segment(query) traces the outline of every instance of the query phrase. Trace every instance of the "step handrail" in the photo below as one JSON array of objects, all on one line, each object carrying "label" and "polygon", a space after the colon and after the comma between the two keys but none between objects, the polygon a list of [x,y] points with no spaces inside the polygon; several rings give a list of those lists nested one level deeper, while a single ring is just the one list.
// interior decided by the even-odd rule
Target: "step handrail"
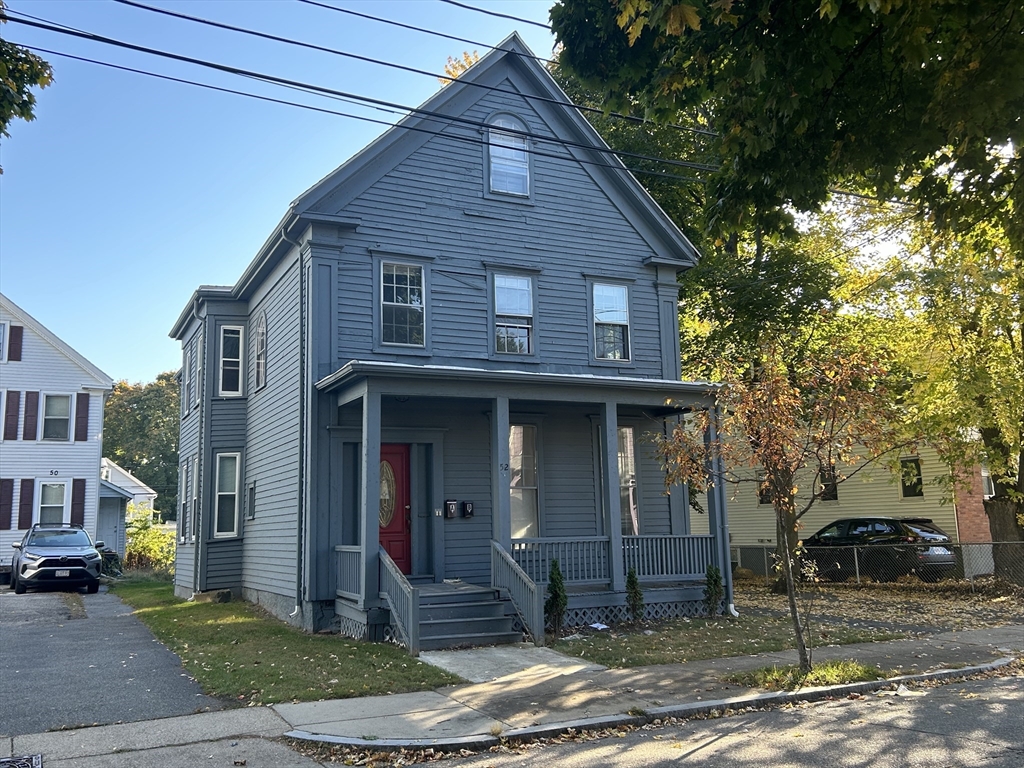
[{"label": "step handrail", "polygon": [[504,549],[497,541],[491,540],[491,585],[496,589],[506,589],[526,630],[536,646],[543,646],[545,641],[545,630],[542,594],[538,586],[515,561],[511,554]]},{"label": "step handrail", "polygon": [[385,599],[391,612],[391,616],[410,655],[416,658],[420,652],[420,589],[412,585],[382,546],[379,551],[380,572],[380,593]]}]

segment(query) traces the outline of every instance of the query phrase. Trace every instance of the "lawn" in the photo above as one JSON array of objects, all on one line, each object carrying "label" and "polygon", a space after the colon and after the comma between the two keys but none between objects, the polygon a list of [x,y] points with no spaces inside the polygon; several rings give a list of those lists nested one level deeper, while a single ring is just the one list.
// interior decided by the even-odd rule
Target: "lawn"
[{"label": "lawn", "polygon": [[187,602],[174,597],[171,583],[152,580],[125,579],[111,588],[117,596],[135,609],[135,614],[165,645],[180,656],[184,666],[208,694],[245,705],[341,698],[426,690],[463,681],[459,678],[412,658],[396,646],[355,641],[336,635],[310,635],[286,624],[243,601],[224,603]]}]

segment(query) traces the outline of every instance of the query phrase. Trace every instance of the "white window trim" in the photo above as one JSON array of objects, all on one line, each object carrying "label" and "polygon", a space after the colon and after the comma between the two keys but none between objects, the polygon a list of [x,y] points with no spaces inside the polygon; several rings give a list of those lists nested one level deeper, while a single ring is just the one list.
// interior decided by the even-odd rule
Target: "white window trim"
[{"label": "white window trim", "polygon": [[0,322],[0,363],[4,363],[7,362],[8,341],[8,329],[10,324],[6,321]]},{"label": "white window trim", "polygon": [[[533,185],[533,170],[530,138],[519,133],[510,133],[510,130],[528,133],[529,128],[525,120],[511,113],[502,112],[491,115],[487,120],[486,139],[485,146],[486,168],[485,190],[486,196],[490,198],[529,202],[532,198]],[[493,172],[494,148],[506,146],[492,142],[492,132],[508,136],[523,143],[521,150],[525,155],[526,193],[496,189],[493,182]],[[502,118],[515,124],[506,128],[494,125]]]},{"label": "white window trim", "polygon": [[[512,271],[495,270],[490,273],[490,282],[491,292],[489,317],[491,329],[491,347],[493,355],[505,358],[528,359],[537,357],[537,284],[536,275]],[[529,293],[531,306],[529,315],[509,314],[499,314],[497,305],[498,291],[497,282],[499,278],[509,278],[525,280],[529,281]],[[529,318],[528,348],[527,352],[516,352],[502,351],[498,349],[498,321],[499,317],[522,318]]]},{"label": "white window trim", "polygon": [[[71,394],[59,392],[40,392],[39,397],[37,419],[37,435],[36,442],[49,443],[67,443],[73,441],[76,403],[76,398]],[[45,406],[47,397],[67,397],[69,402],[68,433],[67,438],[44,438],[45,428]],[[24,419],[24,412],[21,418]],[[22,430],[24,421],[22,420]],[[24,406],[24,397],[22,403]]]},{"label": "white window trim", "polygon": [[192,459],[187,459],[179,464],[179,488],[178,511],[178,540],[182,543],[188,541],[191,506],[190,494],[191,490],[189,481]]},{"label": "white window trim", "polygon": [[[380,343],[381,347],[417,350],[427,350],[427,300],[428,290],[426,265],[394,259],[381,259],[379,269],[378,319],[380,331]],[[394,303],[386,303],[384,299],[384,271],[386,266],[398,266],[420,269],[420,289],[422,293],[422,303],[421,307],[423,344],[407,344],[396,342],[384,341],[384,306],[408,307],[413,305],[405,305]]]},{"label": "white window trim", "polygon": [[254,371],[254,390],[258,391],[265,387],[267,382],[266,376],[267,368],[267,324],[265,312],[260,312],[257,318],[254,335],[254,353],[253,357]]},{"label": "white window trim", "polygon": [[196,538],[200,518],[199,511],[199,490],[200,486],[199,477],[199,460],[198,453],[191,458],[191,501],[189,511],[190,516],[189,541],[194,542]]},{"label": "white window trim", "polygon": [[192,368],[192,351],[190,342],[186,342],[183,346],[182,377],[180,394],[181,408],[181,417],[184,418],[189,414],[191,403],[191,385],[193,373]]},{"label": "white window trim", "polygon": [[[212,518],[213,538],[228,538],[237,537],[239,528],[241,464],[241,454],[237,452],[218,452],[215,457],[216,473],[213,497]],[[234,486],[233,496],[235,496],[233,526],[231,531],[219,531],[217,527],[219,520],[219,501],[222,494],[220,490],[221,468],[221,459],[232,457],[235,459]]]},{"label": "white window trim", "polygon": [[202,387],[204,362],[203,353],[203,330],[201,327],[197,334],[196,340],[195,357],[195,365],[193,381],[194,391],[193,403],[198,406],[202,400],[203,386]]},{"label": "white window trim", "polygon": [[48,478],[36,480],[35,501],[33,513],[33,522],[37,524],[41,522],[42,494],[42,487],[45,485],[59,485],[63,487],[63,500],[62,523],[66,524],[70,524],[70,497],[68,491],[69,482],[66,480],[55,480]]},{"label": "white window trim", "polygon": [[[632,323],[634,315],[632,308],[632,292],[631,285],[623,281],[610,278],[595,277],[588,278],[588,306],[590,314],[590,338],[591,348],[590,353],[592,362],[602,365],[633,366],[634,362],[634,354],[632,338]],[[603,286],[619,288],[625,291],[625,305],[628,320],[624,323],[614,322],[598,322],[596,308],[595,291],[598,286]],[[597,353],[598,335],[598,325],[614,325],[625,327],[625,340],[627,357],[619,358],[613,358],[599,357]]]},{"label": "white window trim", "polygon": [[[244,369],[243,365],[244,359],[244,327],[239,325],[226,325],[220,326],[219,333],[218,376],[218,397],[241,397],[244,393]],[[224,352],[224,339],[226,331],[239,331],[239,357],[237,358],[239,374],[237,391],[225,391],[223,383],[225,363]]]}]

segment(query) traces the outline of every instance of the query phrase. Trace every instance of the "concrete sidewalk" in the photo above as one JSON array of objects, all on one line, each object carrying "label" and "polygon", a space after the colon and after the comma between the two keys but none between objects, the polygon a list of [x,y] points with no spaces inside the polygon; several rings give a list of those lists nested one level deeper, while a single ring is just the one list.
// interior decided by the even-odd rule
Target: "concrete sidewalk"
[{"label": "concrete sidewalk", "polygon": [[[399,747],[484,748],[498,743],[499,738],[525,739],[566,730],[644,722],[657,717],[694,715],[714,709],[764,705],[792,699],[808,700],[891,687],[893,681],[770,694],[721,682],[725,673],[796,661],[795,651],[630,669],[608,669],[546,649],[522,646],[424,653],[422,659],[456,673],[472,682],[428,692],[239,709],[158,720],[14,737],[0,744],[0,757],[43,754],[45,768],[87,766],[91,768],[217,766],[312,766],[316,764],[274,740],[282,736],[379,749]],[[902,672],[904,680],[953,677],[993,668],[1024,654],[1024,625],[946,633],[923,638],[815,649],[815,661],[837,658],[853,659]]]}]

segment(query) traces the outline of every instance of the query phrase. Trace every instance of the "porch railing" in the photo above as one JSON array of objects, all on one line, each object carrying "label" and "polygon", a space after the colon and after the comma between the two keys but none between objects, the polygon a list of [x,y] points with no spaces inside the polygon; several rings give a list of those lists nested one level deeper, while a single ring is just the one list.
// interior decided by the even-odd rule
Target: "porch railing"
[{"label": "porch railing", "polygon": [[506,550],[498,542],[491,540],[491,584],[496,589],[503,589],[507,591],[535,645],[543,647],[545,636],[543,598],[543,593],[535,580],[531,579]]},{"label": "porch railing", "polygon": [[361,548],[357,545],[340,545],[335,547],[336,575],[336,594],[341,597],[356,600],[360,597],[361,587]]},{"label": "porch railing", "polygon": [[548,583],[551,561],[557,560],[565,581],[573,583],[608,583],[611,579],[608,537],[578,537],[574,538],[543,538],[517,539],[512,541],[512,556],[530,579],[539,584]]},{"label": "porch railing", "polygon": [[661,579],[683,579],[700,578],[705,575],[708,564],[712,562],[714,537],[710,535],[694,535],[690,536],[623,536],[623,564],[626,574],[632,566],[641,581],[655,581]]},{"label": "porch railing", "polygon": [[411,585],[385,550],[380,548],[379,555],[380,567],[379,572],[380,594],[386,601],[391,612],[392,620],[398,631],[401,639],[405,644],[410,655],[415,657],[419,655],[420,647],[420,623],[419,619],[420,609],[420,589]]}]

